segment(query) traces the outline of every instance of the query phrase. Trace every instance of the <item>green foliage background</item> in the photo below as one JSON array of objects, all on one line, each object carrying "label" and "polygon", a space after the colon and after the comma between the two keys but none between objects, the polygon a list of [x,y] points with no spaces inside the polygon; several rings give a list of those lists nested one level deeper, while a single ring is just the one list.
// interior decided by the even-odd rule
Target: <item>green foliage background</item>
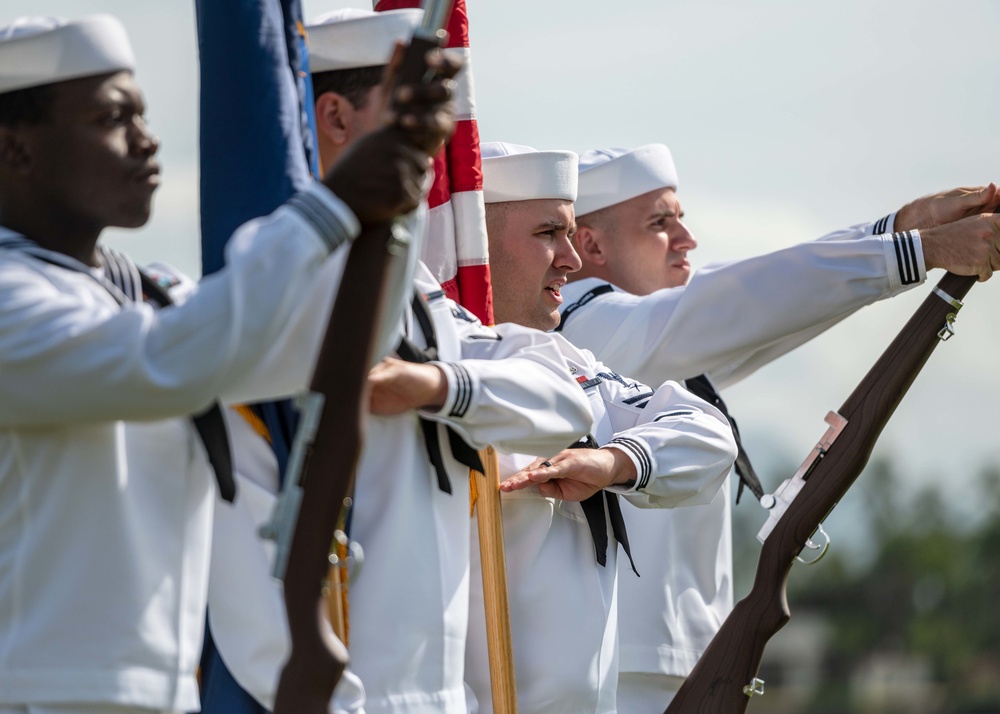
[{"label": "green foliage background", "polygon": [[[793,619],[816,616],[824,623],[827,637],[808,644],[821,649],[821,677],[795,698],[783,692],[797,684],[781,674],[781,665],[766,650],[760,676],[773,680],[764,697],[752,700],[750,712],[830,714],[846,712],[973,713],[1000,712],[1000,468],[984,469],[969,492],[965,516],[949,512],[942,491],[950,488],[948,474],[942,474],[937,485],[914,492],[886,461],[871,463],[839,508],[847,507],[851,513],[837,521],[830,553],[816,566],[795,565],[789,579],[788,600]],[[735,508],[734,537],[737,600],[749,591],[759,549],[755,536],[763,517],[759,509],[744,504]],[[921,681],[913,685],[886,689],[878,697],[858,686],[868,668],[885,661],[920,663]],[[853,545],[838,548],[838,537]]]}]

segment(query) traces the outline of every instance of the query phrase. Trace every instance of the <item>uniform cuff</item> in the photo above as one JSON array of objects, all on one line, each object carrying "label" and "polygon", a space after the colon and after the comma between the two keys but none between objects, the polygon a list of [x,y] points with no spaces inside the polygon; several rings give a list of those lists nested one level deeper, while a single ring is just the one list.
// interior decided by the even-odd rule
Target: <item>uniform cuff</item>
[{"label": "uniform cuff", "polygon": [[926,270],[919,231],[911,230],[882,235],[883,246],[890,282],[892,288],[919,283],[926,279]]},{"label": "uniform cuff", "polygon": [[448,393],[444,404],[438,411],[424,410],[420,411],[433,415],[459,419],[465,416],[476,401],[479,393],[479,381],[462,364],[433,361],[429,363],[442,369],[446,377],[448,385]]},{"label": "uniform cuff", "polygon": [[287,205],[296,211],[311,225],[331,253],[342,245],[355,239],[360,233],[360,223],[349,207],[323,184],[316,182],[307,189],[296,194],[288,200]]},{"label": "uniform cuff", "polygon": [[894,212],[884,217],[871,223],[866,228],[865,235],[881,235],[887,233],[891,233],[894,229],[897,212]]},{"label": "uniform cuff", "polygon": [[636,471],[636,478],[634,483],[628,486],[624,485],[615,485],[609,486],[605,490],[616,493],[631,493],[643,490],[651,478],[653,467],[653,459],[650,447],[644,442],[634,437],[616,437],[600,448],[614,448],[623,452],[634,464]]}]

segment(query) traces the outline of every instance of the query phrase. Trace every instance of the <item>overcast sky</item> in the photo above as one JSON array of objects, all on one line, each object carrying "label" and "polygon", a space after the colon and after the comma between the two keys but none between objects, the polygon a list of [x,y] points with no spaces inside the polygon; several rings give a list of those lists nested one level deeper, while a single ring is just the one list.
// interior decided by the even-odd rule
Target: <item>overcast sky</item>
[{"label": "overcast sky", "polygon": [[[881,217],[914,197],[949,187],[1000,181],[1000,142],[997,138],[1000,3],[993,0],[844,0],[834,3],[793,1],[635,0],[626,4],[581,0],[468,0],[481,137],[573,151],[662,141],[672,147],[680,178],[679,196],[700,246],[691,256],[695,265],[752,255],[813,238],[840,227]],[[139,232],[112,238],[139,260],[165,259],[190,272],[198,272],[197,183],[197,76],[193,2],[174,0],[0,0],[0,21],[25,12],[71,16],[110,11],[123,19],[132,36],[153,123],[163,142],[164,181],[151,225]],[[975,496],[963,488],[982,464],[998,462],[994,400],[1000,393],[1000,334],[994,314],[1000,307],[1000,281],[973,288],[958,321],[958,336],[937,351],[888,426],[875,453],[891,458],[919,484],[941,479],[954,508],[974,513]],[[767,471],[770,465],[801,460],[824,431],[823,415],[839,406],[930,289],[928,284],[897,300],[870,308],[725,394],[770,487],[791,474]],[[307,17],[350,4],[334,0],[304,0]]]}]

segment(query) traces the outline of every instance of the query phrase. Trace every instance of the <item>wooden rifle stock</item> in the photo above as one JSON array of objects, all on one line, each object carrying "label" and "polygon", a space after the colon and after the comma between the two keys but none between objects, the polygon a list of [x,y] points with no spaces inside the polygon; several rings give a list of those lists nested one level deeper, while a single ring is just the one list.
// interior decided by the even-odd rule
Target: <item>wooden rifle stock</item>
[{"label": "wooden rifle stock", "polygon": [[324,401],[317,433],[303,471],[303,497],[293,535],[284,582],[284,593],[291,638],[291,654],[281,673],[274,709],[275,714],[327,714],[332,693],[348,661],[344,645],[330,635],[324,621],[323,583],[329,566],[328,555],[333,532],[345,498],[350,493],[363,439],[363,426],[366,415],[366,376],[373,360],[374,338],[382,305],[389,254],[387,247],[389,235],[384,226],[364,232],[352,245],[310,388],[314,392],[330,397]]},{"label": "wooden rifle stock", "polygon": [[[388,281],[389,257],[395,242],[391,225],[367,227],[352,245],[309,390],[325,397],[317,430],[302,471],[303,493],[292,539],[284,582],[284,593],[291,640],[291,654],[282,671],[275,700],[274,714],[327,714],[334,689],[348,661],[346,647],[331,635],[325,623],[323,585],[329,566],[329,549],[344,500],[351,491],[363,440],[367,406],[367,374],[374,361],[374,349]],[[413,38],[404,55],[396,84],[421,83],[427,74],[426,52],[440,45],[441,36],[428,31]]]},{"label": "wooden rifle stock", "polygon": [[950,337],[952,321],[976,278],[947,273],[929,295],[839,410],[843,429],[832,439],[821,443],[797,475],[802,474],[801,487],[763,543],[753,588],[734,608],[666,710],[665,714],[709,713],[730,714],[745,712],[754,689],[763,684],[756,677],[766,643],[790,618],[785,588],[790,568],[812,535],[861,473],[882,430],[938,342]]}]

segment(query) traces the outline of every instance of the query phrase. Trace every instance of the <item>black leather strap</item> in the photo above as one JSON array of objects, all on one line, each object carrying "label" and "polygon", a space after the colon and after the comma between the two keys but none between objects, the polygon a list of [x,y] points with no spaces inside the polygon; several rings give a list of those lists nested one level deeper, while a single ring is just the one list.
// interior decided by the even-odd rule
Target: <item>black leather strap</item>
[{"label": "black leather strap", "polygon": [[[442,426],[446,429],[453,458],[467,467],[483,473],[484,468],[477,451],[450,427],[420,416],[419,420],[428,457],[435,469],[439,490],[452,495],[452,488],[440,446],[439,431]],[[427,348],[419,348],[408,337],[402,337],[396,351],[400,358],[406,361],[417,363],[423,363],[437,359],[438,349],[429,306],[423,295],[418,290],[414,295],[412,303],[414,317],[424,337]]]},{"label": "black leather strap", "polygon": [[[596,561],[602,566],[606,568],[608,547],[607,522],[605,515],[605,504],[606,502],[613,534],[627,556],[633,571],[638,576],[630,548],[623,514],[621,508],[618,494],[602,490],[580,502],[594,541]],[[598,448],[596,441],[588,435],[568,448]]]},{"label": "black leather strap", "polygon": [[758,500],[763,496],[764,492],[760,481],[743,446],[736,422],[729,413],[723,400],[705,374],[696,377],[685,380],[686,388],[700,398],[708,402],[720,410],[727,418],[731,424],[738,449],[738,453],[735,464],[736,470],[740,480],[736,500],[737,505],[745,487],[748,487]]},{"label": "black leather strap", "polygon": [[[226,502],[233,502],[236,495],[236,485],[233,473],[232,457],[226,427],[219,403],[215,402],[202,413],[192,416],[192,421],[206,450],[209,461],[216,475],[220,495]],[[140,271],[142,289],[146,299],[162,307],[172,304],[172,300],[166,290],[144,272]]]},{"label": "black leather strap", "polygon": [[[136,275],[144,295],[160,307],[172,304],[172,300],[166,290],[139,269],[128,256],[101,245],[97,248],[104,262],[103,274],[96,274],[81,262],[62,254],[42,248],[36,243],[22,236],[10,236],[0,241],[3,247],[19,250],[45,262],[88,275],[102,285],[120,305],[136,301],[142,297],[137,294]],[[220,495],[228,502],[235,500],[236,490],[228,437],[219,405],[215,403],[202,414],[191,418],[204,445],[218,482]]]}]

